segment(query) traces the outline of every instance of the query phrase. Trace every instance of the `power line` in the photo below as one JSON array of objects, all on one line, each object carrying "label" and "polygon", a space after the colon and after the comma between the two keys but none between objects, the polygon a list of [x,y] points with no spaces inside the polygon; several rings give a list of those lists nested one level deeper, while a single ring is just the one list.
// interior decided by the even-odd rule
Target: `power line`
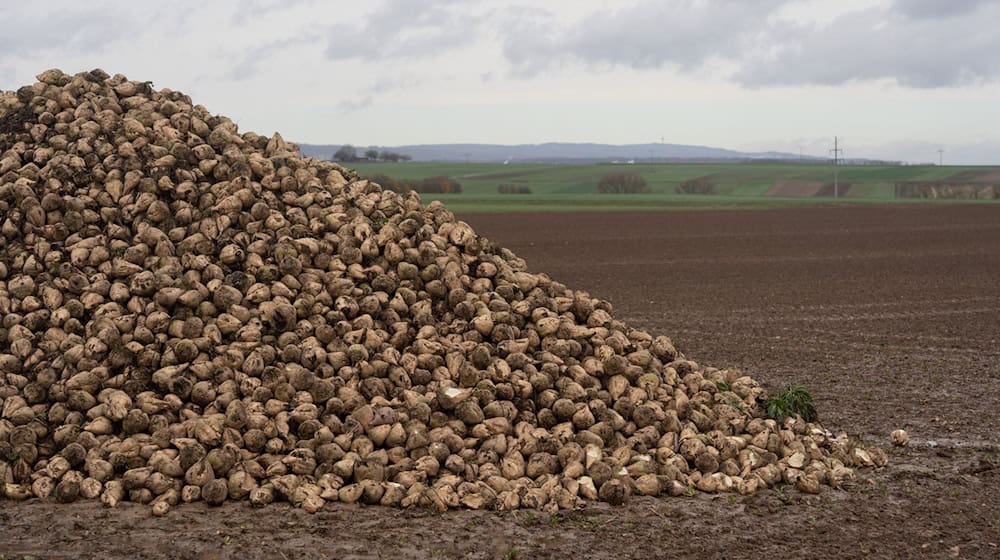
[{"label": "power line", "polygon": [[831,151],[834,157],[834,197],[839,199],[838,167],[840,156],[844,149],[839,148],[838,137],[834,136],[834,147]]},{"label": "power line", "polygon": [[938,149],[939,157],[939,166],[943,165],[943,154],[944,150],[942,149]]}]

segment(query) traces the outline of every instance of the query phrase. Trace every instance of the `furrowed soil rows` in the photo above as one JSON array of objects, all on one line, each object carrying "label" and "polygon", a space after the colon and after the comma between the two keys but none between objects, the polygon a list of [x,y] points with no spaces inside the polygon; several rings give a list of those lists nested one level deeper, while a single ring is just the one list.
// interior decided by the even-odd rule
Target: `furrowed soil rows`
[{"label": "furrowed soil rows", "polygon": [[620,509],[595,504],[578,511],[554,513],[402,510],[332,504],[313,516],[284,504],[256,510],[245,504],[228,504],[219,509],[193,503],[153,519],[146,507],[127,504],[107,510],[98,503],[3,502],[0,511],[0,553],[82,557],[207,558],[537,558],[680,557],[993,558],[1000,552],[1000,441],[992,426],[1000,399],[1000,312],[1000,211],[986,206],[831,208],[766,211],[633,214],[476,215],[466,218],[476,229],[526,259],[531,268],[613,302],[618,315],[655,332],[669,332],[680,349],[697,361],[741,368],[773,391],[787,383],[804,383],[812,390],[822,422],[829,428],[860,430],[870,441],[888,447],[890,431],[904,427],[910,434],[910,447],[892,450],[889,468],[865,474],[842,490],[825,489],[813,497],[778,488],[750,497],[727,495],[632,500]]},{"label": "furrowed soil rows", "polygon": [[[888,422],[905,422],[912,435],[932,441],[953,430],[970,442],[996,439],[993,426],[983,420],[1000,404],[1000,346],[1000,210],[993,208],[963,206],[942,208],[829,208],[736,213],[705,212],[663,215],[601,216],[590,229],[577,226],[569,215],[552,215],[534,225],[509,226],[516,236],[502,234],[498,217],[483,216],[475,221],[478,229],[493,235],[534,264],[539,261],[556,278],[563,278],[597,294],[606,294],[619,311],[642,326],[676,334],[679,348],[708,362],[740,367],[772,388],[798,380],[812,387],[831,429],[852,425],[876,438],[885,435]],[[574,262],[599,262],[587,273]],[[581,248],[561,250],[573,237]],[[868,408],[867,402],[880,402],[879,410]]]}]

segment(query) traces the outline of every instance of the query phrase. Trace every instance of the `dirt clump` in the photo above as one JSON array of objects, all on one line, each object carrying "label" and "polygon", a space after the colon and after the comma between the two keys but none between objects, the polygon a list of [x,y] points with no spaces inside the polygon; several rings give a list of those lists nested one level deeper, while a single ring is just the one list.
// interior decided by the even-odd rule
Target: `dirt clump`
[{"label": "dirt clump", "polygon": [[852,467],[885,464],[885,455],[795,416],[779,423],[762,415],[763,390],[749,376],[699,365],[678,352],[669,338],[630,328],[614,317],[610,304],[527,270],[524,260],[478,235],[439,203],[422,204],[417,195],[392,193],[331,163],[306,158],[280,137],[241,133],[233,121],[210,113],[183,94],[97,70],[72,76],[50,69],[33,85],[0,97],[0,318],[0,485],[5,498],[97,499],[111,507],[124,500],[150,505],[156,516],[183,502],[246,500],[256,506],[284,500],[313,512],[332,502],[431,507],[572,509],[591,499],[620,504],[630,496],[733,491],[748,494],[781,482],[810,493],[853,477]]}]

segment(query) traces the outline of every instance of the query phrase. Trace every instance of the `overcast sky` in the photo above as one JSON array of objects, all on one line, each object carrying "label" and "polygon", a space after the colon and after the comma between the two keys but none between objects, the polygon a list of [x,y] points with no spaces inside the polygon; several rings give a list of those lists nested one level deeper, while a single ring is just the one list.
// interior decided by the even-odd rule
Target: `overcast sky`
[{"label": "overcast sky", "polygon": [[184,92],[214,112],[231,116],[245,130],[281,134],[298,142],[368,145],[469,142],[497,143],[590,142],[623,144],[665,141],[754,151],[779,150],[827,156],[834,134],[843,137],[847,156],[935,161],[942,147],[946,163],[1000,163],[1000,0],[585,0],[561,1],[437,0],[333,1],[288,0],[125,2],[91,0],[87,2],[0,2],[0,89],[16,89],[48,67],[73,72],[96,67]]}]

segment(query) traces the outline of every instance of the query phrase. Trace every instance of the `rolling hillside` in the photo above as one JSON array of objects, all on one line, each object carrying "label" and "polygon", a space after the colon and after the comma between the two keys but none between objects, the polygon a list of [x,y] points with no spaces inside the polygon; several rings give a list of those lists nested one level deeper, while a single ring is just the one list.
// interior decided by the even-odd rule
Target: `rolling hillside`
[{"label": "rolling hillside", "polygon": [[[358,163],[353,166],[363,177],[381,173],[397,180],[417,180],[433,176],[446,176],[461,182],[462,194],[442,195],[423,194],[424,200],[440,199],[457,208],[474,210],[511,209],[605,208],[610,207],[627,208],[713,206],[765,206],[849,202],[910,202],[935,198],[947,198],[944,188],[967,187],[971,190],[956,198],[1000,199],[1000,167],[851,165],[838,167],[838,198],[834,198],[832,166],[767,163],[657,164],[613,165],[489,164],[409,162],[405,163]],[[651,193],[638,195],[597,195],[597,183],[605,174],[621,172],[638,173],[647,181]],[[711,194],[678,194],[678,187],[694,178],[711,185]],[[529,190],[530,194],[497,194],[500,185],[513,185]],[[904,187],[913,192],[902,193]]]}]

